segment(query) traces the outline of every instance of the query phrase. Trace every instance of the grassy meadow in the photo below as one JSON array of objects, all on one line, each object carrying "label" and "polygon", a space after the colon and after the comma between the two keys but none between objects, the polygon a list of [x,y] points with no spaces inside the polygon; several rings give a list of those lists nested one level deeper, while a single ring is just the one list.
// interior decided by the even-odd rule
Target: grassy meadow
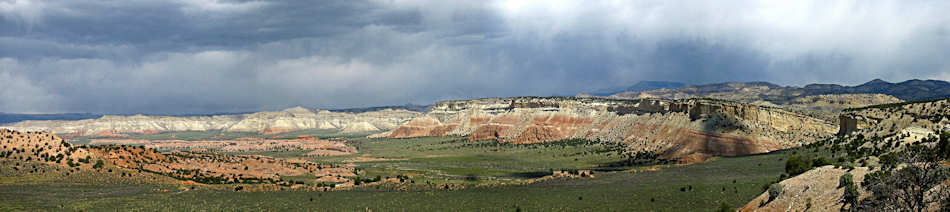
[{"label": "grassy meadow", "polygon": [[735,206],[744,204],[762,192],[762,185],[771,181],[778,175],[784,172],[783,165],[786,152],[762,155],[730,158],[719,158],[703,163],[688,165],[673,165],[652,170],[637,169],[610,173],[598,173],[596,178],[570,179],[556,179],[532,184],[470,188],[458,190],[389,191],[368,188],[346,191],[320,192],[287,191],[271,192],[236,192],[216,190],[177,191],[163,192],[157,191],[158,185],[143,185],[139,186],[99,184],[94,185],[77,183],[9,184],[0,185],[0,210],[14,209],[123,210],[257,210],[265,208],[275,210],[341,211],[397,211],[470,210],[505,211],[570,211],[587,210],[610,211],[711,211],[721,201],[726,201]]}]

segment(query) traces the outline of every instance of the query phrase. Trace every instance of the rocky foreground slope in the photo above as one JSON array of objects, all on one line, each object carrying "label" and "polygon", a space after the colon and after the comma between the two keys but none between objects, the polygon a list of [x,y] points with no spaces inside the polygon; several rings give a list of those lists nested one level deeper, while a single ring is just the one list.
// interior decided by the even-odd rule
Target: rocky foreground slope
[{"label": "rocky foreground slope", "polygon": [[340,130],[344,132],[369,132],[391,130],[415,117],[421,116],[420,112],[387,109],[360,113],[334,112],[323,110],[316,110],[300,107],[296,107],[276,112],[261,112],[249,114],[206,116],[147,116],[143,115],[123,116],[106,116],[96,119],[89,119],[73,121],[24,121],[0,127],[20,131],[43,131],[58,134],[90,135],[116,133],[152,133],[166,131],[203,131],[214,130],[238,132],[255,132],[267,134],[307,129],[329,129]]},{"label": "rocky foreground slope", "polygon": [[861,182],[869,171],[866,167],[858,167],[852,170],[837,168],[829,165],[813,169],[800,175],[791,178],[778,183],[783,189],[779,195],[775,197],[770,197],[768,192],[763,193],[738,210],[743,212],[766,211],[840,211],[844,208],[841,199],[842,194],[845,192],[845,188],[839,185],[839,177],[849,172],[852,175],[855,182]]},{"label": "rocky foreground slope", "polygon": [[[922,166],[929,163],[945,167],[945,159],[923,159],[928,157],[914,157],[914,155],[926,155],[926,150],[922,152],[904,152],[916,149],[908,147],[919,143],[923,148],[940,148],[937,140],[941,132],[950,132],[950,99],[937,99],[939,100],[916,101],[878,105],[859,108],[848,109],[840,115],[838,138],[829,141],[823,148],[837,149],[843,148],[837,152],[847,152],[839,155],[841,159],[853,158],[843,162],[866,166],[856,167],[852,170],[828,166],[816,168],[778,183],[784,189],[773,197],[767,191],[742,207],[741,211],[836,211],[844,209],[842,199],[845,189],[838,180],[843,174],[850,173],[853,177],[854,182],[862,185],[856,190],[860,195],[858,199],[862,201],[872,195],[863,181],[875,171],[890,174],[884,175],[878,174],[877,177],[895,176],[893,171],[894,167],[901,169],[911,166]],[[918,172],[906,172],[903,176],[910,176],[914,179],[896,180],[900,182],[914,182],[909,184],[895,185],[895,192],[907,185],[920,186],[926,177]],[[872,208],[862,210],[879,211],[873,203],[862,206]],[[925,187],[918,192],[934,192],[936,188]],[[927,211],[936,211],[937,205],[929,205]],[[890,160],[893,165],[884,165]],[[894,204],[892,201],[885,204]]]},{"label": "rocky foreground slope", "polygon": [[713,155],[731,156],[761,153],[805,144],[834,134],[838,128],[830,122],[777,108],[725,101],[693,99],[685,100],[647,99],[639,100],[618,100],[594,98],[553,98],[522,97],[518,98],[494,98],[463,101],[449,101],[436,103],[429,112],[390,132],[378,135],[393,138],[404,138],[426,136],[468,136],[471,140],[497,139],[503,142],[522,143],[544,142],[570,138],[579,138],[609,142],[623,142],[634,152],[657,154],[662,158],[686,161],[697,161]]},{"label": "rocky foreground slope", "polygon": [[897,134],[909,134],[911,130],[916,133],[931,134],[941,130],[945,131],[950,130],[950,99],[940,99],[942,100],[922,101],[878,105],[860,108],[850,109],[842,113],[839,117],[839,134],[844,135],[858,132],[863,134],[867,137],[884,137],[893,136]]}]

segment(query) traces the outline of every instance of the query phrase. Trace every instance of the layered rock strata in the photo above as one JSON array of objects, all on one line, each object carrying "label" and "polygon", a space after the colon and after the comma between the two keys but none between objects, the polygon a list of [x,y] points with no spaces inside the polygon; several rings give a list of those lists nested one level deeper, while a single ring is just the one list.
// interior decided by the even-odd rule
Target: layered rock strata
[{"label": "layered rock strata", "polygon": [[901,133],[902,130],[909,128],[914,128],[918,131],[936,132],[941,131],[950,130],[950,99],[937,100],[918,102],[910,102],[872,106],[864,108],[852,109],[842,113],[839,117],[839,135],[845,135],[857,132],[863,133],[868,137],[885,137]]},{"label": "layered rock strata", "polygon": [[834,134],[837,128],[829,122],[776,108],[726,101],[693,99],[687,100],[648,99],[622,100],[591,98],[553,98],[521,97],[517,98],[494,98],[463,101],[448,101],[436,103],[427,114],[399,127],[385,135],[391,138],[405,138],[427,136],[468,136],[470,140],[497,139],[503,142],[520,143],[537,143],[572,138],[579,138],[609,142],[623,142],[634,151],[654,153],[666,158],[689,161],[702,160],[711,155],[730,156],[761,153],[805,144]]},{"label": "layered rock strata", "polygon": [[13,130],[24,131],[43,131],[58,134],[93,135],[108,133],[151,133],[169,131],[206,131],[215,130],[237,132],[255,132],[265,134],[273,134],[291,131],[309,129],[318,129],[339,130],[350,133],[382,131],[393,129],[415,117],[419,117],[422,113],[405,110],[393,110],[389,109],[359,113],[334,112],[323,110],[316,110],[300,107],[296,107],[276,112],[261,112],[249,114],[206,116],[147,116],[143,115],[123,116],[106,116],[96,119],[91,119],[72,121],[24,121],[0,127]]}]

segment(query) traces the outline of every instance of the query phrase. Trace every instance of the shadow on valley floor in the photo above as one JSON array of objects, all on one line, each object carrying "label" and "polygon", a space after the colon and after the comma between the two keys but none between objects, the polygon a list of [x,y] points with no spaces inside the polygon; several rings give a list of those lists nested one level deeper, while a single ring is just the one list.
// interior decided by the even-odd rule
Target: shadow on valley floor
[{"label": "shadow on valley floor", "polygon": [[548,176],[552,174],[551,172],[522,172],[518,173],[515,173],[506,175],[503,177],[513,178],[530,179],[543,177]]}]

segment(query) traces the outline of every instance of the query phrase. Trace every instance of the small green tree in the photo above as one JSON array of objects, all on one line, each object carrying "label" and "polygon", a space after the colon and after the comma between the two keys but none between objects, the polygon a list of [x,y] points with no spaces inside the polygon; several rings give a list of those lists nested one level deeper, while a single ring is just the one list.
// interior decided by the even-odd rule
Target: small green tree
[{"label": "small green tree", "polygon": [[943,132],[941,133],[940,133],[938,142],[937,147],[937,155],[941,157],[939,158],[945,159],[950,158],[950,132]]},{"label": "small green tree", "polygon": [[935,203],[938,205],[946,203],[950,196],[950,190],[940,185],[950,177],[950,170],[942,166],[939,158],[928,149],[917,146],[912,146],[905,151],[898,154],[897,161],[905,167],[890,169],[881,169],[867,174],[861,184],[870,195],[857,203],[858,210],[877,211],[935,211],[938,209],[930,207]]}]

